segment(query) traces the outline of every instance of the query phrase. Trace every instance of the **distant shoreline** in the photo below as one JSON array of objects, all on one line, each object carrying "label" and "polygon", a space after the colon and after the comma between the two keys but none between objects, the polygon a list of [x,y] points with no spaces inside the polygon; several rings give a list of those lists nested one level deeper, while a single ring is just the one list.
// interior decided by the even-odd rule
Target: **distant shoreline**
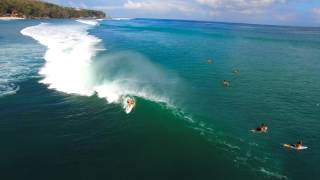
[{"label": "distant shoreline", "polygon": [[13,17],[3,16],[5,17],[0,17],[0,20],[8,21],[13,20],[22,20],[26,18],[17,17]]},{"label": "distant shoreline", "polygon": [[0,0],[0,14],[1,20],[5,20],[28,19],[52,19],[56,18],[59,19],[82,18],[90,18],[95,19],[100,18],[106,18],[107,16],[104,11],[77,8],[61,6],[56,4],[45,2],[47,1],[31,0]]},{"label": "distant shoreline", "polygon": [[52,18],[46,17],[30,18],[17,17],[3,16],[1,17],[0,15],[0,21],[4,21],[19,20],[35,20],[39,19],[37,20],[46,19],[77,19],[92,20],[97,20],[112,19],[110,18],[97,18],[85,17],[81,18],[83,17],[77,18]]}]

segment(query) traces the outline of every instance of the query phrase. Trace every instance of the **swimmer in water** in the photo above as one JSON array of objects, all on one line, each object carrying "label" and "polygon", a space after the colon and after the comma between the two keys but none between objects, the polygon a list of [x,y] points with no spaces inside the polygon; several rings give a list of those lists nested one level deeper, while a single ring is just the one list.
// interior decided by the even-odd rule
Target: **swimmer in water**
[{"label": "swimmer in water", "polygon": [[223,80],[223,85],[225,86],[229,86],[231,81],[227,80]]},{"label": "swimmer in water", "polygon": [[266,133],[268,129],[268,126],[266,124],[262,123],[262,124],[254,130],[257,132],[262,132]]},{"label": "swimmer in water", "polygon": [[300,141],[299,141],[295,144],[291,144],[291,146],[296,148],[299,149],[303,146],[302,143],[301,139]]}]

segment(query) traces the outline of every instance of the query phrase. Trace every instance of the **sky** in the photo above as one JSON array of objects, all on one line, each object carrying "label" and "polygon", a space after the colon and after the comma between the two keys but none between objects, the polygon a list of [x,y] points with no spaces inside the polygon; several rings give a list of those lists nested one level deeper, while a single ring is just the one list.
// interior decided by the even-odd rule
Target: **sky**
[{"label": "sky", "polygon": [[95,9],[104,11],[110,16],[120,18],[126,17],[131,18],[150,18],[173,19],[201,20],[212,21],[242,23],[264,24],[279,25],[310,26],[315,26],[320,27],[320,0],[44,0],[46,1],[62,5],[83,8]]}]

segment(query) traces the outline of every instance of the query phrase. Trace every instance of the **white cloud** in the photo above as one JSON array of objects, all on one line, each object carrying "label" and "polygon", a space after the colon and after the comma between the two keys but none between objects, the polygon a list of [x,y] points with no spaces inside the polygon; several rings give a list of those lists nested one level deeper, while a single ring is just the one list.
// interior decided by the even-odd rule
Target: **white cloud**
[{"label": "white cloud", "polygon": [[181,1],[175,0],[164,0],[160,1],[150,0],[136,1],[128,0],[123,6],[124,8],[134,10],[142,10],[147,11],[158,12],[160,13],[172,11],[189,12],[196,11],[196,9],[191,4],[186,1],[180,0]]},{"label": "white cloud", "polygon": [[205,6],[212,9],[212,10],[219,11],[237,13],[250,15],[251,14],[258,14],[263,12],[268,8],[272,7],[273,5],[286,2],[286,0],[196,0],[197,2],[203,6]]},{"label": "white cloud", "polygon": [[93,6],[92,9],[101,10],[107,10],[105,11],[114,10],[122,10],[123,8],[123,6],[117,5],[112,6],[108,5],[110,6]]},{"label": "white cloud", "polygon": [[277,4],[285,3],[287,0],[160,0],[162,1],[156,0],[127,0],[123,6],[126,9],[136,10],[140,10],[152,12],[157,12],[159,13],[176,11],[185,12],[195,12],[203,15],[214,16],[221,14],[230,13],[240,14],[245,15],[259,14],[263,13],[267,9]]},{"label": "white cloud", "polygon": [[319,24],[320,22],[320,7],[316,8],[311,9],[311,13],[313,14],[313,20],[317,23]]},{"label": "white cloud", "polygon": [[68,5],[72,7],[80,8],[87,9],[90,7],[88,6],[83,2],[78,2],[76,3],[72,1],[68,1]]},{"label": "white cloud", "polygon": [[319,15],[320,17],[320,8],[314,8],[310,11],[315,15]]}]

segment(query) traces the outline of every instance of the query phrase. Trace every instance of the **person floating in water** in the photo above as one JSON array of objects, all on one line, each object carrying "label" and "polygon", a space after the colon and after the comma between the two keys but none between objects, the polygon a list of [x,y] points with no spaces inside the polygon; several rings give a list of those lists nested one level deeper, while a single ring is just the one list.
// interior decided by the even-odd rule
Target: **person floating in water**
[{"label": "person floating in water", "polygon": [[227,80],[223,80],[223,85],[225,86],[229,86],[231,81]]},{"label": "person floating in water", "polygon": [[262,124],[254,130],[257,132],[262,132],[266,133],[268,129],[268,126],[266,124],[262,123]]},{"label": "person floating in water", "polygon": [[212,58],[211,60],[210,58],[207,62],[208,64],[212,64],[213,62]]},{"label": "person floating in water", "polygon": [[295,144],[291,144],[291,146],[296,148],[297,149],[301,149],[303,145],[302,146],[302,141],[301,140],[299,141]]},{"label": "person floating in water", "polygon": [[295,144],[283,144],[283,147],[288,148],[294,149],[297,150],[303,150],[309,148],[307,146],[303,146],[301,139],[300,141],[299,141]]}]

